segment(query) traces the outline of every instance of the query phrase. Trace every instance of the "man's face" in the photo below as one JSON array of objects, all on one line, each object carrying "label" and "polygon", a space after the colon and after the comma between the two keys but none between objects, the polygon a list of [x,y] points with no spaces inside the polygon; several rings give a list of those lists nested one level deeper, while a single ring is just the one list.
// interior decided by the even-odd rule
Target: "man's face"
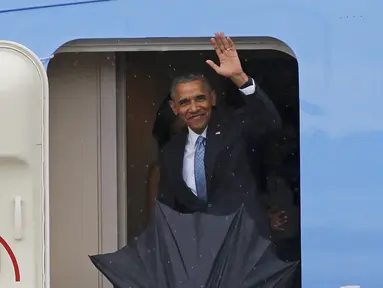
[{"label": "man's face", "polygon": [[216,103],[216,98],[214,92],[207,91],[203,82],[204,81],[196,80],[195,81],[179,84],[176,88],[175,98],[170,101],[171,108],[175,114],[179,116],[182,121],[195,132],[199,134],[202,133],[207,126],[211,117],[212,108]]}]

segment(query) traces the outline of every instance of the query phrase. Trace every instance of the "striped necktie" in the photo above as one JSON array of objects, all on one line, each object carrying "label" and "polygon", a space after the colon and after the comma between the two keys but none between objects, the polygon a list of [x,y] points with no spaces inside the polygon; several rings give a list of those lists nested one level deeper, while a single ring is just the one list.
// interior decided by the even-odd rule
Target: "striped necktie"
[{"label": "striped necktie", "polygon": [[199,136],[197,140],[195,146],[196,144],[194,163],[195,185],[196,183],[197,196],[202,200],[206,201],[207,199],[206,177],[205,170],[204,160],[205,150],[206,139],[202,136]]}]

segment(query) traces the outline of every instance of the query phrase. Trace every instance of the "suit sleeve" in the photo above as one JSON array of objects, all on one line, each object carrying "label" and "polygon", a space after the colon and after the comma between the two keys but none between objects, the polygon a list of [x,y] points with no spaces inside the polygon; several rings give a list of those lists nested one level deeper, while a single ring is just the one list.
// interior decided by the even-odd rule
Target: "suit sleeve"
[{"label": "suit sleeve", "polygon": [[251,140],[262,141],[267,139],[267,138],[275,136],[275,133],[282,127],[282,121],[277,109],[273,103],[267,95],[253,79],[254,87],[249,87],[248,91],[253,90],[251,94],[246,93],[244,90],[240,91],[245,102],[245,105],[237,111],[246,137],[253,139]]}]

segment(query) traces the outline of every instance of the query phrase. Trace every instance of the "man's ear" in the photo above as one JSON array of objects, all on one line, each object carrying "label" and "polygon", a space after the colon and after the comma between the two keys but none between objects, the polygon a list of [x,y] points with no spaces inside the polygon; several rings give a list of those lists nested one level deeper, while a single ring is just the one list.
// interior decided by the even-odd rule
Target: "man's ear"
[{"label": "man's ear", "polygon": [[175,115],[179,115],[178,114],[176,107],[176,103],[171,99],[170,101],[169,99],[169,104],[172,110]]},{"label": "man's ear", "polygon": [[215,90],[212,90],[210,94],[210,96],[212,100],[212,106],[216,106],[217,96]]}]

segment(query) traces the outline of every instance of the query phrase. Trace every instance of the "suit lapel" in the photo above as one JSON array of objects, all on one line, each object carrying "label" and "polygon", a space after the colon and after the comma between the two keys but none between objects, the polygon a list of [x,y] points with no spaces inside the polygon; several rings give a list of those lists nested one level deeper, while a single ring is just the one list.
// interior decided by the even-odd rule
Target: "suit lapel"
[{"label": "suit lapel", "polygon": [[221,148],[224,142],[224,126],[221,122],[222,117],[218,114],[215,110],[208,127],[207,134],[206,146],[205,155],[205,163],[207,178],[207,188],[209,192],[210,184],[214,170],[217,155],[221,150]]},{"label": "suit lapel", "polygon": [[171,148],[172,153],[171,155],[172,161],[170,161],[169,165],[171,166],[171,170],[174,175],[177,179],[183,179],[182,173],[183,169],[183,164],[184,154],[187,137],[187,133],[188,132],[184,131],[178,135],[176,135],[173,144],[175,144]]}]

